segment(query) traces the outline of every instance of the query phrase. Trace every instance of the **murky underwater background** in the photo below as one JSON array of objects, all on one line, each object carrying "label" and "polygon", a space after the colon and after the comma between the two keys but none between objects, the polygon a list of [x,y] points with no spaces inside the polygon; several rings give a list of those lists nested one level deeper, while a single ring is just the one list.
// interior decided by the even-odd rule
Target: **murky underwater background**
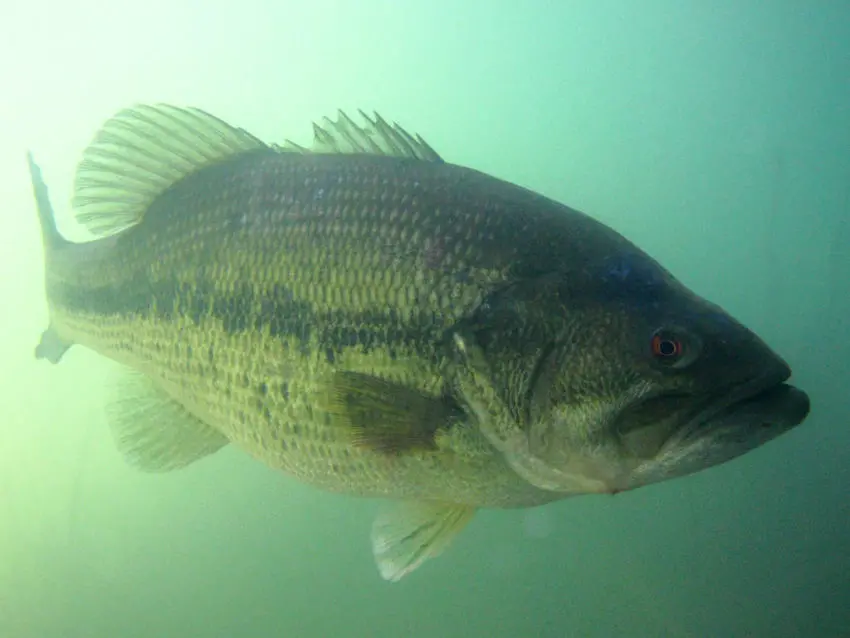
[{"label": "murky underwater background", "polygon": [[[850,4],[841,1],[777,2],[628,0],[498,2],[478,0],[192,2],[5,2],[0,37],[0,190],[4,228],[0,258],[0,638],[333,637],[850,637],[850,399]],[[135,472],[115,453],[102,413],[103,387],[116,366],[76,348],[56,367],[34,360],[32,351],[46,322],[41,244],[24,158],[30,147],[41,165],[60,214],[66,211],[75,162],[97,127],[116,110],[138,101],[166,101],[201,107],[268,140],[310,141],[310,120],[342,108],[375,109],[423,136],[448,160],[493,173],[588,212],[624,233],[698,291],[741,318],[789,360],[814,405],[806,424],[758,451],[698,475],[612,497],[581,497],[530,511],[482,511],[448,551],[396,585],[381,581],[372,561],[367,533],[378,503],[319,492],[269,470],[231,447],[180,472],[155,477]],[[66,214],[61,228],[73,238],[83,237]]]}]

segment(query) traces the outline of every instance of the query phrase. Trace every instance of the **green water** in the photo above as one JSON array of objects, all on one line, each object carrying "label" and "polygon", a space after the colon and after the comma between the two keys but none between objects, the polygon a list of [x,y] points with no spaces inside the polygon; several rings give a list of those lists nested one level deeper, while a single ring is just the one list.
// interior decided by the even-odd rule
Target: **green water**
[{"label": "green water", "polygon": [[[850,400],[850,218],[850,3],[837,1],[494,1],[192,1],[6,3],[0,28],[0,189],[5,227],[0,255],[0,410],[0,638],[509,637],[838,638],[850,636]],[[229,448],[178,473],[156,476],[135,473],[116,455],[103,416],[103,388],[117,367],[82,349],[73,349],[58,367],[34,360],[32,351],[46,323],[41,244],[23,156],[30,147],[42,165],[66,233],[79,239],[66,205],[75,163],[96,128],[116,110],[139,100],[197,105],[266,139],[309,140],[310,120],[338,109],[375,109],[424,136],[446,159],[495,174],[584,210],[623,232],[694,288],[749,324],[793,364],[796,382],[811,394],[814,412],[802,427],[747,456],[694,476],[612,497],[584,497],[529,511],[481,512],[447,552],[396,585],[381,581],[372,561],[367,532],[379,503],[327,494],[305,487]]]}]

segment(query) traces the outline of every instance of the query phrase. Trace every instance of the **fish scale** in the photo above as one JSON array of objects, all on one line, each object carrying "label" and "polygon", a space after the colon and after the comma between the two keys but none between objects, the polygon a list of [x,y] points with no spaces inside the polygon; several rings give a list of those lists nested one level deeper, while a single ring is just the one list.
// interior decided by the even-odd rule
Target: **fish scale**
[{"label": "fish scale", "polygon": [[[390,458],[351,445],[351,434],[315,405],[317,389],[339,367],[384,377],[436,395],[441,389],[440,362],[434,360],[445,330],[475,307],[487,290],[470,277],[458,282],[451,267],[464,267],[458,253],[474,264],[482,251],[473,247],[447,250],[445,260],[423,271],[420,258],[401,262],[384,259],[385,242],[405,242],[389,249],[417,256],[438,239],[447,244],[440,221],[412,232],[404,232],[413,217],[425,222],[418,198],[410,194],[423,189],[450,193],[440,170],[408,179],[391,158],[366,158],[337,165],[338,157],[320,157],[306,164],[302,156],[261,152],[243,156],[191,176],[156,200],[146,212],[145,221],[117,238],[110,280],[105,281],[101,259],[69,267],[58,253],[48,276],[47,294],[52,301],[54,329],[61,335],[161,379],[167,392],[262,461],[328,489],[372,495],[449,500],[481,505],[518,505],[552,498],[515,477],[474,430],[443,438],[445,449],[429,453],[444,460],[422,464],[424,453]],[[454,456],[478,458],[475,466],[453,462]],[[327,185],[326,196],[315,202],[314,191]],[[261,388],[279,388],[285,384],[288,392],[261,392]],[[290,194],[288,201],[274,195],[282,191]],[[74,286],[63,279],[74,271]],[[446,197],[444,206],[461,210]],[[374,282],[384,283],[378,294]]]}]

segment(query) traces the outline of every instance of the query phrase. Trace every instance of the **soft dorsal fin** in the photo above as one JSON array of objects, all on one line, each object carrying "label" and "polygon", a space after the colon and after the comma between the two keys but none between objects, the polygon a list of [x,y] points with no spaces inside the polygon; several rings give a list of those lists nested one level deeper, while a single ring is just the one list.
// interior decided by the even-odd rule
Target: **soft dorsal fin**
[{"label": "soft dorsal fin", "polygon": [[335,121],[328,117],[322,118],[321,123],[313,122],[314,141],[309,149],[288,140],[278,148],[283,151],[295,151],[304,153],[367,154],[413,158],[425,161],[442,162],[440,155],[418,134],[411,134],[396,123],[390,124],[377,113],[370,117],[360,109],[359,113],[365,123],[361,126],[354,122],[344,111],[340,110]]},{"label": "soft dorsal fin", "polygon": [[76,217],[89,231],[99,235],[112,233],[137,223],[151,203],[167,189],[188,175],[233,155],[268,147],[265,143],[241,128],[234,127],[201,110],[159,104],[136,106],[122,110],[105,123],[84,153],[76,173],[72,203]]}]

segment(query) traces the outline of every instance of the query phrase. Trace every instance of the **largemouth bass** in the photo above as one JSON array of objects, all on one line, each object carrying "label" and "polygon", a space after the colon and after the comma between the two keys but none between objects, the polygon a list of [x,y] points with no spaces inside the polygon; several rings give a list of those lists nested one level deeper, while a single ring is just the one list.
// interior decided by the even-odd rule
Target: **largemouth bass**
[{"label": "largemouth bass", "polygon": [[49,321],[35,355],[56,364],[74,343],[92,349],[128,368],[107,414],[119,450],[136,468],[159,472],[184,467],[232,442],[257,459],[321,489],[393,500],[398,504],[375,519],[372,547],[382,577],[397,580],[446,548],[479,508],[532,507],[577,494],[617,492],[695,472],[739,456],[800,424],[810,411],[807,394],[785,383],[791,370],[762,340],[717,306],[690,291],[662,266],[615,231],[578,211],[506,181],[445,161],[424,140],[375,115],[359,125],[343,113],[314,125],[314,145],[270,144],[201,110],[146,104],[119,112],[98,131],[77,168],[72,205],[76,218],[98,238],[74,244],[58,233],[45,182],[30,155],[30,169],[43,236]]}]

